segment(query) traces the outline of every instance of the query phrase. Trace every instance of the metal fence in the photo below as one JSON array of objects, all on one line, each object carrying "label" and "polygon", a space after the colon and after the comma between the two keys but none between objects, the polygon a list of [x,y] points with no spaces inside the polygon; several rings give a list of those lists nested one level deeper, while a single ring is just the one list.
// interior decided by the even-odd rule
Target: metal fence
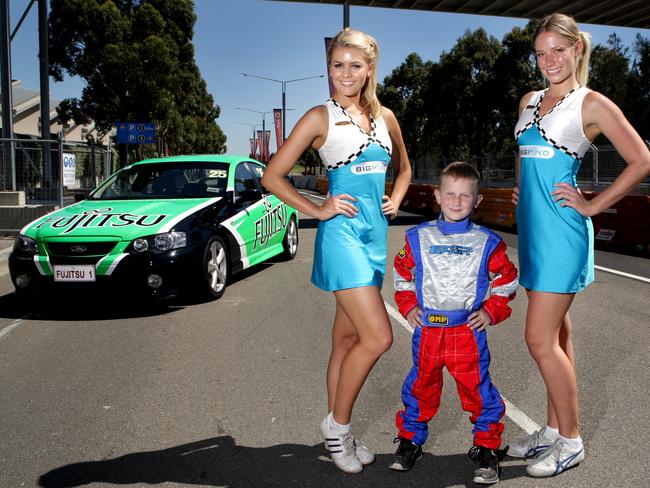
[{"label": "metal fence", "polygon": [[4,139],[0,138],[0,190],[17,191],[24,191],[27,203],[51,202],[56,201],[62,206],[65,200],[70,199],[75,190],[93,188],[102,181],[117,167],[117,156],[110,147],[79,142],[65,141],[60,138],[49,140],[22,138]]},{"label": "metal fence", "polygon": [[[592,145],[584,157],[577,175],[578,184],[582,189],[599,191],[610,185],[623,170],[627,164],[612,145],[604,145],[598,146]],[[466,158],[465,161],[481,169],[483,186],[502,187],[515,185],[516,179],[516,154],[512,153],[495,157],[487,156]],[[414,181],[421,182],[437,182],[441,170],[449,163],[457,159],[441,157],[426,157],[411,161]],[[650,193],[650,177],[643,180],[634,192],[645,194]],[[650,142],[646,142],[650,147]]]}]

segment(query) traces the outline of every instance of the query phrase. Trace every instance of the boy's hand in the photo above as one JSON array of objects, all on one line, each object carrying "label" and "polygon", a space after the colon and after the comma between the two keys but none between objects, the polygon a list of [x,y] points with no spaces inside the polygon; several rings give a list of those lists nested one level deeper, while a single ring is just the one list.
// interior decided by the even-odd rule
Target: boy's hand
[{"label": "boy's hand", "polygon": [[491,325],[491,320],[489,315],[484,309],[480,309],[469,316],[469,321],[467,325],[470,329],[480,331],[484,330],[486,326]]},{"label": "boy's hand", "polygon": [[423,314],[419,306],[416,306],[407,313],[406,318],[409,324],[413,327],[419,327],[423,325],[422,320],[422,316]]}]

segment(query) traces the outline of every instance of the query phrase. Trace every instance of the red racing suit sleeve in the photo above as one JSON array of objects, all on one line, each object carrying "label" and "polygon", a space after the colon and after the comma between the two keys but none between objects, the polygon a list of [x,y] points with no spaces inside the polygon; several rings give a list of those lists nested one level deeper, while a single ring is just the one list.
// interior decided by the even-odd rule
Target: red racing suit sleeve
[{"label": "red racing suit sleeve", "polygon": [[483,303],[483,307],[490,316],[492,325],[495,325],[507,319],[511,314],[512,310],[509,305],[510,301],[515,298],[516,290],[518,286],[518,273],[516,268],[507,256],[506,251],[507,247],[505,243],[501,240],[490,256],[488,262],[488,270],[491,275],[495,275],[491,282],[491,288],[490,295]]},{"label": "red racing suit sleeve", "polygon": [[415,262],[407,239],[404,246],[395,256],[393,273],[394,279],[395,301],[401,314],[405,317],[414,307],[418,305],[416,291],[415,279],[411,270],[415,269]]}]

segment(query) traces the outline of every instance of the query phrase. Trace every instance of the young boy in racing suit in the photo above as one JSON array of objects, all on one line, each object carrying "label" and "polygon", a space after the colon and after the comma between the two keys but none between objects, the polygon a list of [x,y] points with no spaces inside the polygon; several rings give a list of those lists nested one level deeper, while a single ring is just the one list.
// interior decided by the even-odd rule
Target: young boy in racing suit
[{"label": "young boy in racing suit", "polygon": [[499,460],[496,451],[500,447],[505,405],[497,389],[492,385],[488,369],[490,358],[487,341],[486,326],[496,324],[508,318],[512,312],[508,302],[514,298],[518,285],[516,268],[506,255],[506,245],[498,235],[470,220],[471,213],[482,200],[479,190],[480,175],[472,165],[456,161],[447,166],[441,174],[439,187],[434,192],[441,211],[440,218],[407,230],[405,247],[399,251],[394,261],[394,279],[395,299],[400,311],[414,329],[412,344],[414,366],[406,377],[402,390],[403,409],[398,412],[396,418],[399,445],[389,468],[400,471],[409,470],[422,455],[422,447],[428,436],[427,422],[435,415],[439,407],[442,388],[442,367],[446,368],[455,380],[463,409],[472,413],[470,419],[473,424],[474,445],[468,454],[476,463],[473,482],[483,484],[493,484],[499,481]]}]

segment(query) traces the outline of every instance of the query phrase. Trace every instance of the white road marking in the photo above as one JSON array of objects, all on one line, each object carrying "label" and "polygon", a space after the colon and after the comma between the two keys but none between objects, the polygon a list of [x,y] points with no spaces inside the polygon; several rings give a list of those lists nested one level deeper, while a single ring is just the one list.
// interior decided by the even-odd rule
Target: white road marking
[{"label": "white road marking", "polygon": [[597,269],[605,272],[622,276],[641,281],[643,282],[650,283],[650,279],[616,270],[596,265],[594,267]]},{"label": "white road marking", "polygon": [[6,335],[14,329],[21,325],[23,322],[24,317],[19,319],[14,320],[11,324],[4,328],[0,330],[0,338],[1,338]]},{"label": "white road marking", "polygon": [[[530,434],[542,428],[502,395],[502,397],[506,406],[506,415],[522,429],[528,434]],[[412,334],[414,330],[399,312],[399,311],[389,304],[384,301],[388,314]]]}]

